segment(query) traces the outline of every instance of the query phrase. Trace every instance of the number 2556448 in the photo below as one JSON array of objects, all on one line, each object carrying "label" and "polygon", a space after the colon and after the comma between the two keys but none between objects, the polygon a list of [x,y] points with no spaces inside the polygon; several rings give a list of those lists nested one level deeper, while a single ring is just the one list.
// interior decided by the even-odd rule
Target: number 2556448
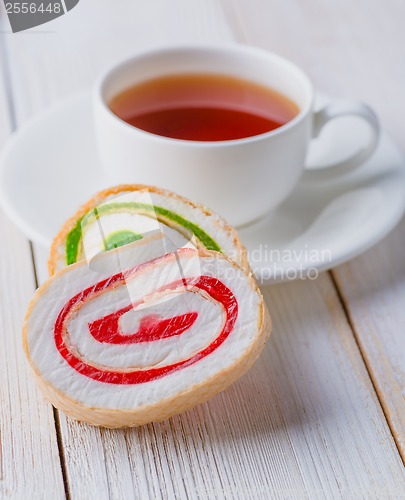
[{"label": "number 2556448", "polygon": [[61,13],[61,4],[57,2],[50,2],[48,3],[44,2],[39,4],[27,2],[10,2],[5,4],[7,14],[20,14],[31,13],[31,14],[48,12],[57,14]]}]

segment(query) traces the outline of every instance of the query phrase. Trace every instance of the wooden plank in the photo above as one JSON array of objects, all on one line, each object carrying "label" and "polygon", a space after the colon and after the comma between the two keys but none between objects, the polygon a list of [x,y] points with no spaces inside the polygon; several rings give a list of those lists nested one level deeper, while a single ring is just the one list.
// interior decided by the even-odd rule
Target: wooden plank
[{"label": "wooden plank", "polygon": [[[376,497],[405,494],[405,488],[400,459],[345,316],[328,275],[324,274],[315,282],[294,283],[264,289],[276,325],[273,337],[255,367],[234,386],[208,403],[166,422],[137,429],[114,431],[92,428],[59,415],[68,482],[72,498],[299,498]],[[127,14],[124,19],[107,8],[107,2],[87,1],[52,25],[56,33],[28,38],[28,34],[8,40],[19,122],[55,99],[91,83],[97,70],[129,48],[139,50],[151,43],[231,40],[230,31],[217,2],[177,1],[165,7],[163,2],[139,3],[122,2]],[[99,8],[97,23],[89,25],[89,14],[96,4]],[[40,278],[44,279],[44,256],[38,254]],[[68,16],[74,17],[76,39],[72,41],[72,28]],[[119,29],[120,36],[112,36]]]},{"label": "wooden plank", "polygon": [[405,219],[398,229],[391,234],[386,240],[364,255],[336,269],[333,273],[342,295],[347,310],[356,333],[356,337],[374,383],[402,457],[405,463],[405,402],[404,398],[405,376],[404,362],[405,358],[405,264],[404,259],[405,237]]},{"label": "wooden plank", "polygon": [[[405,69],[403,47],[405,43],[405,32],[396,27],[397,20],[405,18],[405,3],[392,0],[382,5],[377,0],[353,2],[345,0],[333,5],[312,0],[307,0],[305,4],[292,0],[281,3],[267,3],[257,0],[246,2],[235,0],[222,2],[227,14],[233,22],[234,32],[238,38],[280,53],[300,64],[309,73],[318,89],[331,95],[360,98],[370,103],[379,113],[382,123],[405,149],[405,140],[402,133],[403,117],[405,110]],[[405,404],[404,400],[405,372],[404,368],[405,350],[404,335],[405,271],[403,259],[405,242],[405,223],[403,222],[392,235],[371,251],[347,264],[336,269],[333,273],[350,316],[356,337],[402,456],[405,462]]]},{"label": "wooden plank", "polygon": [[[0,210],[0,228],[3,242],[0,246],[0,435],[0,498],[65,498],[63,479],[59,457],[58,446],[52,407],[46,403],[38,392],[33,382],[24,357],[21,340],[21,326],[27,304],[35,289],[35,283],[32,259],[29,243]],[[0,150],[11,131],[11,126],[9,118],[3,55],[3,37],[0,35],[0,108],[2,112],[0,116]]]}]

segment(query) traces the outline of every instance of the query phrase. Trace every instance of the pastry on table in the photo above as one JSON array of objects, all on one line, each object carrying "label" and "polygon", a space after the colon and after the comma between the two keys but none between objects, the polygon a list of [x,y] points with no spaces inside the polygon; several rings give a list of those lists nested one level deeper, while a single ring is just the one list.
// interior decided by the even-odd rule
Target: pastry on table
[{"label": "pastry on table", "polygon": [[[88,260],[82,260],[65,267],[54,255],[54,261],[61,269],[37,290],[29,306],[23,328],[24,349],[36,381],[44,395],[53,405],[72,417],[90,424],[109,427],[136,426],[165,419],[207,400],[228,386],[248,370],[260,353],[270,332],[270,319],[261,294],[251,274],[221,253],[187,244],[180,247],[162,232],[152,232],[141,238],[106,252],[96,253]],[[74,223],[73,219],[59,238],[60,243]],[[217,242],[224,246],[225,236],[216,234]],[[213,227],[219,221],[209,213]],[[229,231],[229,242],[236,237]],[[211,227],[200,222],[200,227]],[[87,213],[85,208],[78,215]],[[87,206],[99,203],[99,199]]]},{"label": "pastry on table", "polygon": [[52,244],[48,267],[50,276],[57,271],[82,259],[90,260],[97,253],[126,244],[141,238],[143,234],[159,230],[164,232],[169,239],[177,239],[179,247],[184,246],[188,241],[198,248],[218,251],[229,257],[241,266],[248,270],[247,253],[236,232],[224,219],[203,206],[188,200],[174,193],[151,186],[137,185],[120,185],[100,192],[81,207],[64,225]]}]

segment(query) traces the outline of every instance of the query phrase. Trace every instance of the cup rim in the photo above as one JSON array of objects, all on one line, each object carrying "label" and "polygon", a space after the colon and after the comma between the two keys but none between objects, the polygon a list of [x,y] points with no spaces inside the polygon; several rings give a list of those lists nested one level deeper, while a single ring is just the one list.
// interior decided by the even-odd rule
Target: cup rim
[{"label": "cup rim", "polygon": [[[314,87],[308,76],[299,66],[287,59],[275,53],[256,47],[240,44],[208,44],[174,45],[167,47],[162,47],[140,52],[125,58],[112,65],[99,76],[94,87],[94,97],[102,106],[112,120],[120,127],[130,133],[149,140],[191,147],[214,147],[219,148],[233,145],[246,144],[257,142],[280,135],[300,124],[312,109],[314,100]],[[159,54],[181,52],[196,52],[198,51],[242,52],[246,54],[259,55],[272,59],[297,73],[304,82],[309,98],[307,102],[293,119],[275,129],[260,134],[242,138],[217,141],[200,141],[167,137],[147,131],[129,124],[115,114],[110,108],[104,97],[103,93],[106,83],[111,76],[129,65],[134,64],[139,60]]]}]

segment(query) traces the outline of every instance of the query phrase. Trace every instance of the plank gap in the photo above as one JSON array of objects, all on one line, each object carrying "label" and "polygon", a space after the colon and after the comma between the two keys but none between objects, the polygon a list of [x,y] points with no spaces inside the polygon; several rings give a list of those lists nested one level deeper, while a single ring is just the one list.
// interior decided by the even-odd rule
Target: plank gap
[{"label": "plank gap", "polygon": [[[3,77],[4,89],[7,111],[9,119],[11,131],[14,132],[17,127],[15,103],[14,94],[12,89],[10,67],[7,49],[6,45],[6,41],[3,39],[2,43],[0,43],[0,65],[2,69]],[[0,27],[1,25],[4,23],[0,23]]]},{"label": "plank gap", "polygon": [[220,5],[224,15],[226,21],[231,30],[234,37],[237,42],[247,44],[249,45],[249,39],[246,28],[241,18],[240,13],[235,4],[235,1],[228,1],[220,0]]},{"label": "plank gap", "polygon": [[34,252],[33,243],[32,241],[29,241],[29,245],[31,257],[32,264],[33,270],[34,279],[36,290],[39,286],[39,283],[37,271],[35,261],[35,256]]},{"label": "plank gap", "polygon": [[58,452],[59,450],[60,463],[62,474],[64,488],[65,496],[67,500],[71,500],[71,498],[68,481],[68,477],[65,456],[63,445],[62,434],[61,430],[59,412],[56,408],[52,406],[57,440]]},{"label": "plank gap", "polygon": [[346,317],[348,323],[353,333],[354,340],[361,356],[379,403],[398,452],[405,467],[405,453],[398,441],[397,436],[387,412],[386,406],[375,376],[372,367],[359,339],[354,322],[351,316],[349,308],[337,282],[333,270],[327,272],[329,273],[339,301]]}]

